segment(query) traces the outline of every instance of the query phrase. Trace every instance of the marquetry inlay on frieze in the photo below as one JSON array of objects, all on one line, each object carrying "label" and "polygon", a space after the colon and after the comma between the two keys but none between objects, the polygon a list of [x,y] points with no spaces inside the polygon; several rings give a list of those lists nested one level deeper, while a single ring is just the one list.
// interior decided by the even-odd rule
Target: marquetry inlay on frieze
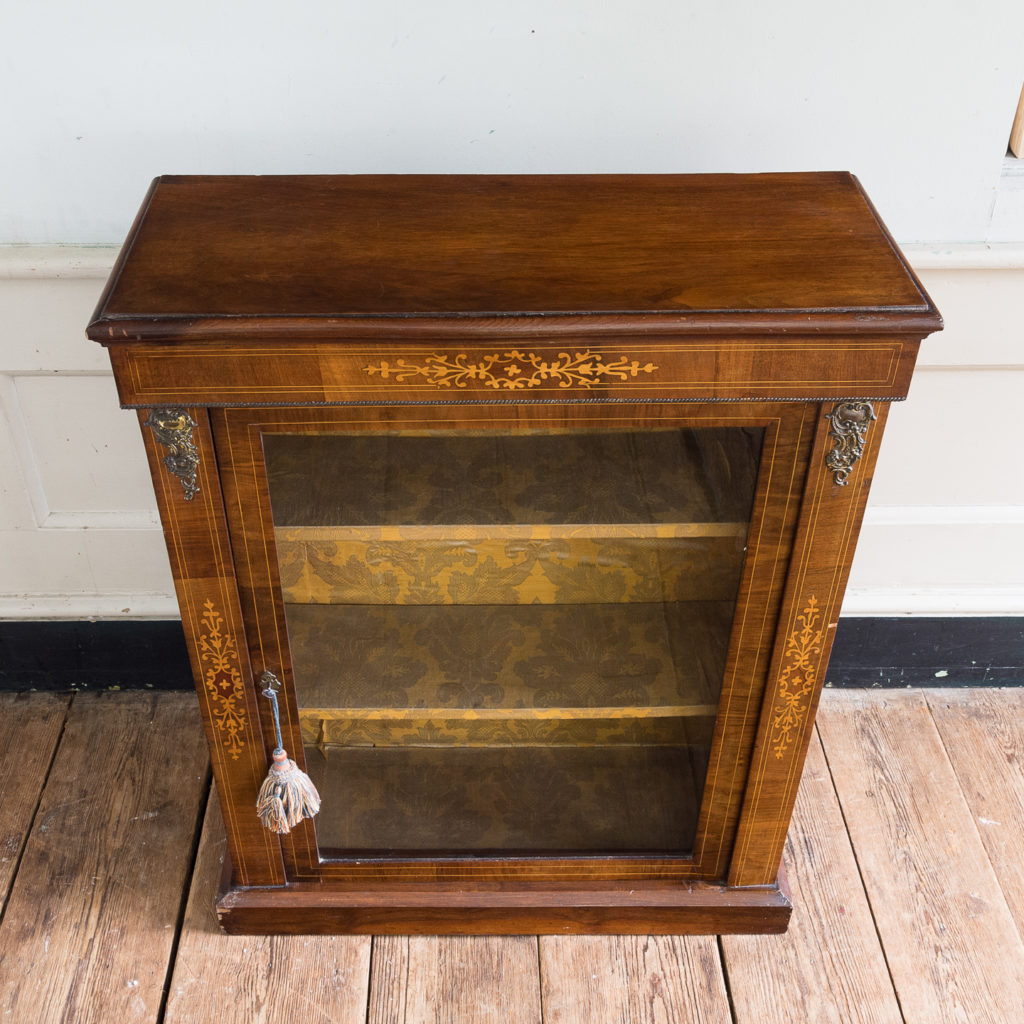
[{"label": "marquetry inlay on frieze", "polygon": [[495,390],[517,391],[553,384],[564,389],[577,387],[587,389],[597,384],[619,382],[657,371],[660,367],[650,362],[643,362],[623,356],[611,359],[589,350],[575,352],[560,352],[553,356],[515,350],[481,356],[472,361],[468,354],[434,354],[417,361],[410,361],[400,358],[390,362],[385,360],[363,367],[364,373],[400,384],[422,378],[422,382],[440,388],[466,388],[472,381]]}]

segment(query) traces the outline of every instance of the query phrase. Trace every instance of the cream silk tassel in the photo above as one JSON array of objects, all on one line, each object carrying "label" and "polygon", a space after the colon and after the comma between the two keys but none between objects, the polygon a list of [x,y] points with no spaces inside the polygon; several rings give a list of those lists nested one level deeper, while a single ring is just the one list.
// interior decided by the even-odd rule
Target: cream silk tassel
[{"label": "cream silk tassel", "polygon": [[316,815],[320,808],[320,797],[310,778],[289,758],[284,750],[280,726],[277,695],[273,687],[274,682],[280,685],[273,673],[265,672],[260,680],[267,686],[261,693],[271,701],[277,746],[272,755],[272,762],[258,795],[256,809],[262,824],[271,831],[278,834],[286,834],[302,820]]}]

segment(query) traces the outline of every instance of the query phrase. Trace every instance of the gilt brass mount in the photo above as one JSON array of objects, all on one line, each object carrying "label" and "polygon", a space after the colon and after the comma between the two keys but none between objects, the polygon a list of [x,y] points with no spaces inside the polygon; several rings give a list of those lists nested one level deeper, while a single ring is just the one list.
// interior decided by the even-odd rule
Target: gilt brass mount
[{"label": "gilt brass mount", "polygon": [[868,401],[840,401],[826,416],[830,423],[829,437],[832,441],[832,448],[826,459],[826,466],[832,472],[834,484],[846,487],[852,469],[863,453],[865,435],[870,422],[877,418],[872,406]]},{"label": "gilt brass mount", "polygon": [[197,476],[200,458],[191,433],[199,424],[186,409],[178,407],[157,407],[152,409],[144,425],[153,429],[157,441],[166,448],[168,453],[162,460],[165,467],[181,481],[185,500],[192,500],[199,491]]}]

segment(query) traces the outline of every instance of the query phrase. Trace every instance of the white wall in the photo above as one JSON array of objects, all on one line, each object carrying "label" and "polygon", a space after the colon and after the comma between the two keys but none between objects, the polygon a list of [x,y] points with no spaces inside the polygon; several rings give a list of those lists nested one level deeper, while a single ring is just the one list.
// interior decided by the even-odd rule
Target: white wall
[{"label": "white wall", "polygon": [[6,5],[0,27],[0,381],[0,617],[175,615],[170,579],[133,414],[118,411],[105,353],[81,333],[150,178],[160,173],[721,171],[851,169],[860,176],[897,238],[909,249],[949,326],[928,343],[907,404],[894,408],[845,611],[859,614],[1024,614],[1024,500],[1016,422],[1024,368],[1024,185],[1021,164],[1003,167],[1006,139],[1023,77],[1024,5],[1017,0],[987,2],[871,0],[844,6],[812,0],[605,3],[471,0],[270,3],[266,0],[181,0],[170,8],[120,0]]},{"label": "white wall", "polygon": [[946,330],[924,342],[908,400],[892,406],[843,614],[1024,614],[1024,475],[1021,471],[1019,412],[1024,395],[1024,318],[1020,315],[1024,288],[1024,246],[1000,252],[999,247],[909,247],[907,252],[945,318]]},{"label": "white wall", "polygon": [[159,173],[379,172],[852,170],[860,176],[899,240],[979,241],[986,239],[1007,140],[1023,77],[1024,4],[1017,0],[865,0],[845,4],[808,0],[618,0],[433,0],[427,4],[410,0],[180,0],[165,6],[131,0],[40,0],[5,4],[0,29],[0,134],[7,155],[0,163],[0,242],[120,242],[149,180]]},{"label": "white wall", "polygon": [[112,248],[89,250],[78,258],[54,247],[46,264],[21,249],[0,251],[0,324],[4,324],[0,390],[0,617],[100,617],[146,615],[176,616],[170,575],[135,414],[120,410],[105,350],[83,338],[83,331],[116,253]]},{"label": "white wall", "polygon": [[[115,255],[115,248],[18,247],[0,251],[0,321],[8,326],[0,384],[0,617],[106,617],[175,616],[176,607],[135,414],[119,410],[104,350],[81,334]],[[1020,470],[1019,410],[1024,390],[1024,322],[1019,313],[1024,287],[1024,247],[1004,252],[994,248],[913,246],[908,250],[947,321],[946,331],[925,343],[908,402],[893,405],[844,614],[1024,614],[1024,474]]]}]

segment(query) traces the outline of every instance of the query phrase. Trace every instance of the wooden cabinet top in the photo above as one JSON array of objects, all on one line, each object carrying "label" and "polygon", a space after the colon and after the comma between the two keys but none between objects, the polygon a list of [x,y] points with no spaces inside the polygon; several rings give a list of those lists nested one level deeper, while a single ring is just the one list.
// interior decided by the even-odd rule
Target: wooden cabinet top
[{"label": "wooden cabinet top", "polygon": [[641,175],[479,176],[455,175],[287,176],[167,176],[154,181],[87,332],[96,341],[289,338],[360,339],[385,329],[396,339],[443,337],[449,333],[585,333],[594,325],[625,337],[756,333],[924,335],[941,327],[941,320],[853,176],[839,172],[750,175]]}]

